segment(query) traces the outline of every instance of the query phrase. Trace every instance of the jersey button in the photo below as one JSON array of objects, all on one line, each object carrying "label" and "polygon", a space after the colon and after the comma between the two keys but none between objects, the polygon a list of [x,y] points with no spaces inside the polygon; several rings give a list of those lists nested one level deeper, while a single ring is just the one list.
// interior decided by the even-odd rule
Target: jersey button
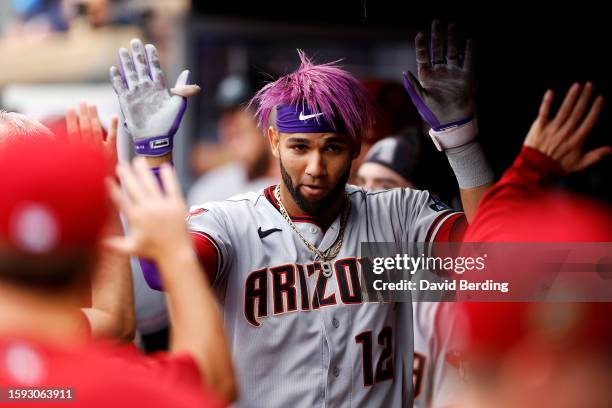
[{"label": "jersey button", "polygon": [[335,318],[332,319],[332,324],[334,328],[338,328],[340,324],[338,320]]},{"label": "jersey button", "polygon": [[309,231],[312,235],[313,234],[317,233],[317,228],[313,226],[312,225],[309,229]]},{"label": "jersey button", "polygon": [[340,369],[338,367],[334,367],[332,371],[333,375],[336,377],[338,377],[340,373]]}]

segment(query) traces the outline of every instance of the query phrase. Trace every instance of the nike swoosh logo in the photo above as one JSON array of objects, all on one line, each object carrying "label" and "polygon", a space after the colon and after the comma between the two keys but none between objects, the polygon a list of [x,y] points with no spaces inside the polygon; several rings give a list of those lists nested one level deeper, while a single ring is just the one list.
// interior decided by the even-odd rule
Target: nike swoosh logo
[{"label": "nike swoosh logo", "polygon": [[273,228],[263,231],[260,226],[257,231],[260,238],[261,239],[262,239],[273,233],[278,231],[282,231],[282,230],[277,228]]},{"label": "nike swoosh logo", "polygon": [[299,120],[305,121],[306,120],[317,117],[323,115],[323,113],[319,113],[307,115],[304,115],[302,110],[299,116]]}]

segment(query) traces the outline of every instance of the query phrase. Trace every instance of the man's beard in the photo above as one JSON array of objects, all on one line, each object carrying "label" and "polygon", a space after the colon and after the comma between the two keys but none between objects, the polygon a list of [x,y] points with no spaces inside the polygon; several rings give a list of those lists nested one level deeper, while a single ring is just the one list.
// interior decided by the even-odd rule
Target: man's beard
[{"label": "man's beard", "polygon": [[351,164],[350,164],[340,178],[335,186],[323,197],[317,200],[307,200],[293,184],[291,178],[287,172],[283,165],[282,160],[279,159],[281,175],[285,185],[296,203],[303,212],[312,216],[320,216],[327,210],[333,207],[333,206],[344,191],[348,180],[350,176]]}]

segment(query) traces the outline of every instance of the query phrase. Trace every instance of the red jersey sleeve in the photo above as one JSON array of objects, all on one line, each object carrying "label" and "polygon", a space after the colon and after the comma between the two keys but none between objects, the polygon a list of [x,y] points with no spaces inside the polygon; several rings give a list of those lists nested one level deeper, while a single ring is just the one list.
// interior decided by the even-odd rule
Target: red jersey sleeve
[{"label": "red jersey sleeve", "polygon": [[453,214],[445,218],[437,225],[432,225],[431,230],[436,232],[432,232],[432,238],[427,242],[460,242],[462,241],[468,226],[467,220],[464,213],[453,213]]},{"label": "red jersey sleeve", "polygon": [[562,175],[563,171],[560,165],[549,157],[535,149],[524,146],[513,164],[504,174],[501,179],[488,190],[481,199],[476,215],[465,236],[465,241],[475,242],[486,241],[493,237],[499,237],[503,232],[504,224],[499,220],[505,220],[512,215],[515,208],[519,208],[527,201],[536,200],[543,191],[542,186],[544,182],[554,176]]},{"label": "red jersey sleeve", "polygon": [[209,282],[213,282],[217,274],[221,260],[222,254],[214,240],[214,239],[207,234],[202,232],[191,231],[192,238],[194,243],[194,247],[200,264],[208,276]]}]

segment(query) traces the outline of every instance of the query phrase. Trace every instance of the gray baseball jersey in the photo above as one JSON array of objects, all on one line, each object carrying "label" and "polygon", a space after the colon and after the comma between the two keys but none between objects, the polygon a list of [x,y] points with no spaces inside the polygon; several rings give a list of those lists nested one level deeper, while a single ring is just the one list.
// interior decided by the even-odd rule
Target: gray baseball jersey
[{"label": "gray baseball jersey", "polygon": [[414,359],[413,363],[414,407],[419,408],[434,407],[434,408],[455,406],[459,403],[460,379],[458,368],[449,363],[448,354],[454,350],[456,315],[453,303],[413,302],[414,330]]},{"label": "gray baseball jersey", "polygon": [[[246,407],[306,407],[409,406],[412,386],[412,303],[367,303],[363,301],[361,286],[360,245],[361,241],[380,242],[431,241],[452,212],[424,191],[398,189],[369,193],[352,186],[346,186],[352,206],[340,252],[332,262],[333,272],[328,278],[320,264],[280,213],[271,187],[258,193],[250,193],[193,208],[188,224],[192,231],[209,239],[217,250],[217,269],[213,284],[222,305],[223,317],[239,383],[240,395],[238,405]],[[325,232],[313,217],[302,216],[291,218],[303,236],[324,252],[334,244],[339,233],[340,215]]]}]

